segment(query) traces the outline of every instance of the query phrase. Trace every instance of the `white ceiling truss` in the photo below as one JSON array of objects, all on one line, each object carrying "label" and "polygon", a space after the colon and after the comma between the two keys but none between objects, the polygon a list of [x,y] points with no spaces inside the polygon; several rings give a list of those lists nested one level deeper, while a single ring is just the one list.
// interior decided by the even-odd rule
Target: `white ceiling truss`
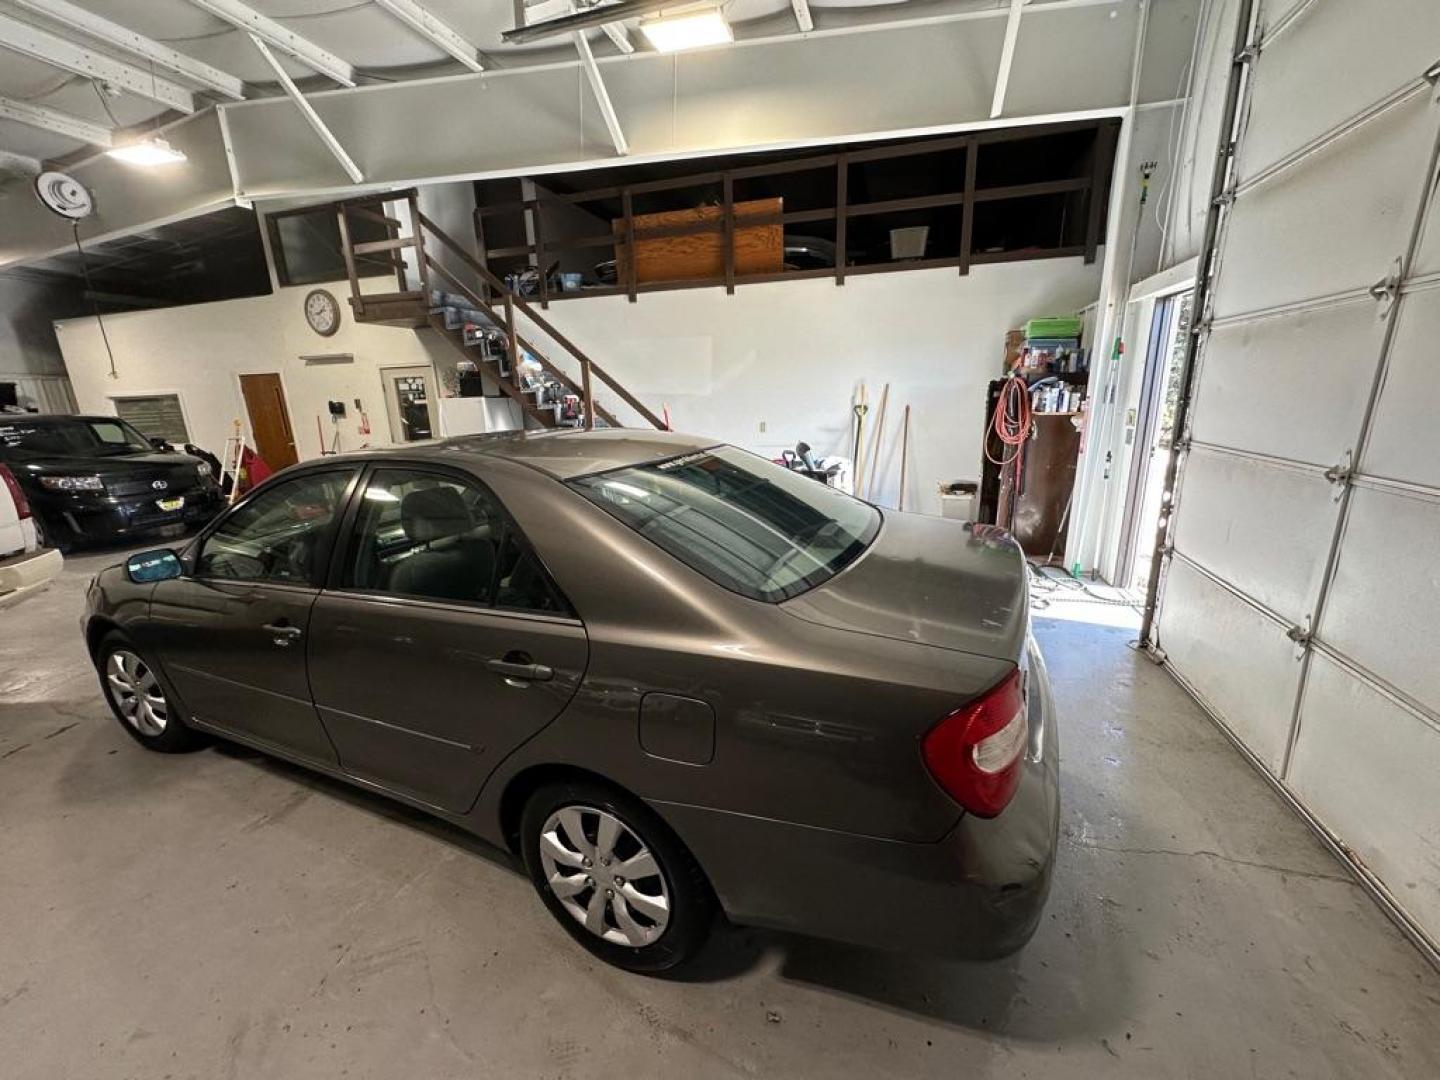
[{"label": "white ceiling truss", "polygon": [[251,39],[255,47],[272,69],[286,94],[295,104],[307,122],[354,183],[359,184],[364,182],[364,174],[308,101],[304,97],[260,35],[251,33]]},{"label": "white ceiling truss", "polygon": [[193,4],[239,29],[284,52],[315,72],[322,74],[347,87],[355,87],[354,70],[351,64],[278,22],[263,15],[238,0],[188,0]]},{"label": "white ceiling truss", "polygon": [[1019,34],[1022,11],[1028,0],[1010,0],[1000,62],[990,114],[991,118],[997,118],[1003,113],[1005,100]]},{"label": "white ceiling truss", "polygon": [[463,64],[473,72],[480,72],[484,70],[478,58],[478,50],[476,46],[413,0],[374,0],[374,2],[399,19],[433,44]]},{"label": "white ceiling truss", "polygon": [[0,97],[0,119],[10,120],[38,129],[107,148],[112,145],[112,133],[108,128],[51,108],[21,101]]},{"label": "white ceiling truss", "polygon": [[798,29],[802,33],[810,33],[814,28],[814,23],[808,0],[790,0]]},{"label": "white ceiling truss", "polygon": [[132,93],[185,113],[194,113],[195,105],[191,91],[150,71],[145,71],[0,12],[0,46],[63,70],[94,80],[112,90]]},{"label": "white ceiling truss", "polygon": [[208,89],[234,100],[242,100],[245,96],[242,80],[213,66],[187,56],[166,45],[93,13],[67,0],[9,0],[12,5],[38,14],[68,28],[134,56],[147,60],[162,69],[195,82]]}]

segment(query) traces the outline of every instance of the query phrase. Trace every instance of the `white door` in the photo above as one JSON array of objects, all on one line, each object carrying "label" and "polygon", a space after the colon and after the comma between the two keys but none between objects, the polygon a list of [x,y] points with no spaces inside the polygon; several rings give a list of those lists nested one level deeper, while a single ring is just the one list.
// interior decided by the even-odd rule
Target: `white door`
[{"label": "white door", "polygon": [[383,368],[381,374],[392,439],[396,444],[426,440],[439,436],[439,409],[432,369],[424,365]]},{"label": "white door", "polygon": [[1177,673],[1257,759],[1356,859],[1391,907],[1434,946],[1440,931],[1440,664],[1433,655],[1440,622],[1440,382],[1440,213],[1434,193],[1440,105],[1426,72],[1440,57],[1440,5],[1431,0],[1260,0],[1253,61],[1235,160],[1234,198],[1223,214],[1185,458],[1159,608],[1157,643]]}]

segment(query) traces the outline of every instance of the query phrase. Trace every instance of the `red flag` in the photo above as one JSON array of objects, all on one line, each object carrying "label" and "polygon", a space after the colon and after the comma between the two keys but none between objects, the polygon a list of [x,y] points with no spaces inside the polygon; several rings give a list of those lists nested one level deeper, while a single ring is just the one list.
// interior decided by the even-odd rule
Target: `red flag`
[{"label": "red flag", "polygon": [[255,452],[247,446],[243,446],[240,463],[240,479],[239,490],[245,491],[259,484],[273,474],[274,470]]}]

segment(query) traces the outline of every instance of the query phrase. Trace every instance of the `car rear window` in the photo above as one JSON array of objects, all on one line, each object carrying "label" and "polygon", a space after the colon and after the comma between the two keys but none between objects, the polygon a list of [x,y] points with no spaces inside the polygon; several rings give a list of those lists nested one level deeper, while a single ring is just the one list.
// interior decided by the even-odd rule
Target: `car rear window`
[{"label": "car rear window", "polygon": [[574,489],[670,554],[722,586],[753,599],[775,603],[798,595],[834,576],[867,548],[880,528],[881,516],[874,508],[831,487],[734,447],[720,447],[667,460],[614,470],[569,481]]},{"label": "car rear window", "polygon": [[70,419],[37,423],[24,422],[0,423],[0,449],[7,449],[19,455],[56,456],[105,456],[149,451],[153,449],[134,428],[120,420],[92,420]]}]

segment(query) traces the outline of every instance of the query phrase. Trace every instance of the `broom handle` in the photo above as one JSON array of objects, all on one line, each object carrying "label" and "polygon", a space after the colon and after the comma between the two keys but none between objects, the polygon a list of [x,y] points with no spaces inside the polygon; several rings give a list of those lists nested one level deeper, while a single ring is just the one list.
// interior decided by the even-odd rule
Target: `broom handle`
[{"label": "broom handle", "polygon": [[908,437],[911,406],[907,404],[904,410],[902,427],[901,446],[900,487],[898,505],[898,510],[904,511],[908,450]]},{"label": "broom handle", "polygon": [[889,387],[887,382],[883,389],[875,430],[870,452],[867,456],[870,470],[865,497],[868,502],[873,494],[879,457],[880,445],[883,434]]}]

